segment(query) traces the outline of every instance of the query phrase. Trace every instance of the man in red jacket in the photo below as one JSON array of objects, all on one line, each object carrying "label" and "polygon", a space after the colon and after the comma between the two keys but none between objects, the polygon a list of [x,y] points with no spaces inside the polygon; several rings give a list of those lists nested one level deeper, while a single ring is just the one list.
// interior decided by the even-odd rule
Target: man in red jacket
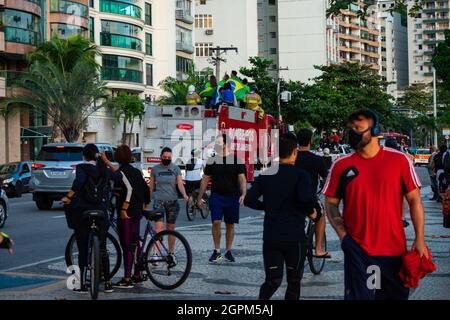
[{"label": "man in red jacket", "polygon": [[[349,133],[349,143],[357,151],[334,162],[324,189],[328,218],[339,237],[344,255],[345,283],[345,300],[362,300],[388,299],[407,300],[410,290],[405,288],[399,274],[402,264],[402,255],[408,249],[402,219],[402,198],[406,197],[410,210],[416,236],[412,249],[428,257],[427,249],[424,239],[424,211],[420,195],[421,185],[411,161],[406,155],[393,149],[380,147],[377,136],[381,133],[378,118],[374,111],[360,110],[350,115],[347,122]],[[339,205],[342,199],[344,203],[343,216],[340,212]]]}]

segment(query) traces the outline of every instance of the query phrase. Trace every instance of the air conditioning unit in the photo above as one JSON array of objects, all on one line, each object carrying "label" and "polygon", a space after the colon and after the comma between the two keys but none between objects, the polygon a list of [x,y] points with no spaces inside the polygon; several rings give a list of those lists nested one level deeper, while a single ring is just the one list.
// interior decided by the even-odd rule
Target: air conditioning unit
[{"label": "air conditioning unit", "polygon": [[212,29],[207,29],[206,31],[205,29],[205,34],[208,35],[213,35],[214,34],[214,30]]}]

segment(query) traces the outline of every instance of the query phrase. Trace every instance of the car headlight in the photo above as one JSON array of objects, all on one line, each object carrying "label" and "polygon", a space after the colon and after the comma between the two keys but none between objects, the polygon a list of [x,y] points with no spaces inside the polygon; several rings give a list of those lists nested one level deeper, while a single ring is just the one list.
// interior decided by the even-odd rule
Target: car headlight
[{"label": "car headlight", "polygon": [[14,179],[12,178],[7,179],[3,180],[3,184],[8,184],[12,182],[13,182]]}]

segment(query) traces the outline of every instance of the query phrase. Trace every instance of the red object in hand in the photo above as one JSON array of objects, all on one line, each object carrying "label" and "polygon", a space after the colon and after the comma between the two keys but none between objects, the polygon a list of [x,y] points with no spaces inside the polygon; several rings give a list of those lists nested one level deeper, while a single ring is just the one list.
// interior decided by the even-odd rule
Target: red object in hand
[{"label": "red object in hand", "polygon": [[400,271],[399,275],[403,282],[406,288],[417,288],[419,284],[420,280],[428,274],[433,272],[436,270],[436,266],[433,262],[431,253],[427,247],[428,254],[428,258],[424,256],[420,259],[420,254],[416,251],[409,251],[403,254],[402,257],[403,264]]}]

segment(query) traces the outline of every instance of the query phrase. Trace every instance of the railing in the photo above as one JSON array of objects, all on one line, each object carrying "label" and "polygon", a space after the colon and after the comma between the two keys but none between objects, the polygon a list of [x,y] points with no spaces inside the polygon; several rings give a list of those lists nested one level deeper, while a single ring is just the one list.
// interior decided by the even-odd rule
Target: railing
[{"label": "railing", "polygon": [[5,41],[20,43],[29,45],[36,46],[39,44],[40,38],[39,33],[37,32],[25,29],[8,26],[6,26],[0,31],[3,31],[5,35]]},{"label": "railing", "polygon": [[191,24],[194,22],[194,18],[193,17],[189,11],[184,9],[179,9],[177,8],[175,13],[176,19],[181,20],[189,24]]},{"label": "railing", "polygon": [[102,80],[120,81],[140,83],[143,83],[143,72],[141,71],[122,68],[113,68],[103,67],[102,72]]},{"label": "railing", "polygon": [[100,43],[101,45],[131,49],[139,51],[142,51],[142,42],[140,39],[133,37],[116,34],[114,34],[102,32],[101,34],[100,32]]},{"label": "railing", "polygon": [[177,41],[176,44],[176,50],[181,51],[183,51],[189,53],[193,53],[194,51],[194,46],[192,44],[184,42]]}]

